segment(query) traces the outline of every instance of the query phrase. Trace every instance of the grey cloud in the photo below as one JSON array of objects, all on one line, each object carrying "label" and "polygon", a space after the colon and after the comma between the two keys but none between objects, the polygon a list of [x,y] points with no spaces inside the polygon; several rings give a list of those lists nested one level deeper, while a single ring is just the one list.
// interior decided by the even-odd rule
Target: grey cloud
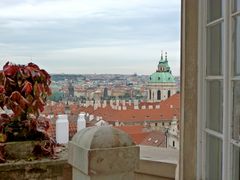
[{"label": "grey cloud", "polygon": [[[134,64],[139,62],[139,69],[145,69],[140,67],[147,67],[147,60],[152,59],[151,63],[155,62],[154,57],[159,56],[160,49],[170,49],[172,45],[163,46],[168,42],[174,44],[175,50],[170,50],[178,55],[179,47],[173,43],[179,40],[180,18],[180,7],[175,5],[168,8],[162,9],[161,4],[155,1],[154,5],[132,7],[124,9],[115,7],[96,11],[82,15],[57,17],[57,16],[42,17],[40,16],[27,17],[21,16],[12,16],[0,17],[0,50],[0,58],[4,57],[8,55],[17,59],[18,63],[22,59],[30,57],[40,59],[43,64],[48,65],[51,70],[55,72],[60,70],[54,70],[54,66],[58,60],[58,67],[64,67],[66,71],[76,67],[66,67],[66,62],[70,61],[74,64],[81,64],[83,69],[87,70],[89,63],[98,65],[97,72],[100,66],[102,71],[110,71],[114,65],[120,66],[119,62],[124,63],[125,71],[136,68]],[[109,64],[109,68],[102,67],[100,61],[106,60]],[[69,49],[78,49],[78,53],[64,51]],[[124,54],[120,49],[125,47],[130,49]],[[112,51],[111,47],[117,47],[112,54],[107,51]],[[89,48],[89,50],[83,53],[81,49]],[[102,48],[103,53],[94,51]],[[32,3],[39,3],[36,1],[26,1]],[[174,58],[177,63],[179,55]],[[96,56],[91,55],[91,50]],[[137,55],[138,50],[142,52]],[[155,52],[155,56],[151,55]],[[20,3],[18,0],[16,3]]]}]

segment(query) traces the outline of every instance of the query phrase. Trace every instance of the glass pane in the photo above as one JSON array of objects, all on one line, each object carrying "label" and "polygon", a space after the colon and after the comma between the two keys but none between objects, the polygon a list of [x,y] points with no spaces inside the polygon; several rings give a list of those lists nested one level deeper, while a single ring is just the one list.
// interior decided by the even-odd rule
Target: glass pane
[{"label": "glass pane", "polygon": [[240,148],[235,146],[233,146],[233,157],[232,168],[233,166],[232,171],[233,171],[232,174],[232,178],[233,176],[232,180],[240,180],[240,171],[239,173],[240,169]]},{"label": "glass pane", "polygon": [[206,103],[206,127],[210,129],[218,132],[222,132],[223,122],[223,113],[222,115],[223,109],[223,88],[222,81],[218,80],[211,80],[207,82]]},{"label": "glass pane", "polygon": [[239,11],[240,9],[240,0],[233,0],[233,12]]},{"label": "glass pane", "polygon": [[233,128],[232,126],[233,131],[232,133],[233,139],[238,140],[240,140],[240,81],[236,81],[234,82],[233,91]]},{"label": "glass pane", "polygon": [[237,77],[238,76],[240,75],[240,50],[239,52],[240,48],[240,16],[238,16],[234,18],[234,23],[235,27],[233,28],[234,30],[233,34],[233,38],[234,54],[233,52],[234,56],[234,73]]},{"label": "glass pane", "polygon": [[222,23],[220,23],[213,26],[208,27],[207,34],[207,75],[221,75],[222,73],[222,56],[223,58],[222,49],[223,34],[222,31]]},{"label": "glass pane", "polygon": [[208,0],[207,5],[207,18],[208,22],[209,22],[213,21],[222,17],[222,0]]},{"label": "glass pane", "polygon": [[215,137],[211,135],[207,134],[206,139],[206,180],[221,180],[222,178],[222,141],[216,137]]}]

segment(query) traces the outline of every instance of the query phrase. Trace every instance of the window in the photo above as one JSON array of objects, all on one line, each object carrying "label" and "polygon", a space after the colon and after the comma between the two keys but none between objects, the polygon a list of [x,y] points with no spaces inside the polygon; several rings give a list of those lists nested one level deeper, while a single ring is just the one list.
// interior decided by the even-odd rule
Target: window
[{"label": "window", "polygon": [[174,140],[172,145],[173,145],[174,148],[175,146],[175,142]]},{"label": "window", "polygon": [[161,91],[159,89],[157,92],[157,100],[161,100]]},{"label": "window", "polygon": [[151,101],[151,90],[149,90],[149,98]]},{"label": "window", "polygon": [[171,95],[171,92],[172,91],[168,90],[168,99]]},{"label": "window", "polygon": [[201,20],[199,26],[200,30],[200,52],[199,63],[201,63],[200,79],[199,84],[200,97],[200,107],[199,120],[201,125],[200,129],[202,142],[198,148],[201,158],[197,160],[200,168],[201,166],[198,179],[240,180],[239,167],[240,169],[240,0],[202,0],[199,13]]}]

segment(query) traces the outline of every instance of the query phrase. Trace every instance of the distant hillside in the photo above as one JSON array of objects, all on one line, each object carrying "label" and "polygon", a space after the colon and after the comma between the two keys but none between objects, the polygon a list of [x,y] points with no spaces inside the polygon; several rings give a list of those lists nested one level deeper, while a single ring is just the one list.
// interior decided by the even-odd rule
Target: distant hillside
[{"label": "distant hillside", "polygon": [[51,77],[52,81],[59,81],[70,80],[74,81],[85,80],[86,78],[86,77],[82,75],[70,74],[52,74]]}]

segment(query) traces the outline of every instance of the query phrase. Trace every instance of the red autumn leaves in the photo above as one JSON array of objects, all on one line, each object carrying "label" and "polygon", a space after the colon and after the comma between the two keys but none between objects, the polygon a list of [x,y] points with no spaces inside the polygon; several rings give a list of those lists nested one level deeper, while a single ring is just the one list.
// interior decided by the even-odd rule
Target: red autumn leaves
[{"label": "red autumn leaves", "polygon": [[51,82],[49,74],[45,70],[41,69],[34,63],[30,63],[27,65],[16,65],[8,62],[3,66],[3,70],[0,73],[0,107],[3,108],[5,107],[12,110],[14,113],[14,117],[18,118],[23,117],[27,118],[30,114],[35,116],[37,118],[39,114],[39,110],[43,111],[46,99],[51,93],[49,86]]},{"label": "red autumn leaves", "polygon": [[45,70],[39,68],[36,64],[30,63],[27,65],[18,65],[7,62],[0,71],[0,108],[4,109],[5,108],[12,110],[13,114],[12,115],[4,114],[0,114],[0,163],[1,163],[6,161],[4,147],[4,142],[8,141],[31,140],[47,140],[47,144],[43,146],[39,145],[40,149],[36,152],[37,155],[42,154],[46,154],[54,156],[54,152],[55,142],[46,132],[49,126],[48,121],[39,121],[38,119],[39,113],[44,110],[44,106],[48,96],[51,95],[50,84],[51,83],[50,76]]}]

